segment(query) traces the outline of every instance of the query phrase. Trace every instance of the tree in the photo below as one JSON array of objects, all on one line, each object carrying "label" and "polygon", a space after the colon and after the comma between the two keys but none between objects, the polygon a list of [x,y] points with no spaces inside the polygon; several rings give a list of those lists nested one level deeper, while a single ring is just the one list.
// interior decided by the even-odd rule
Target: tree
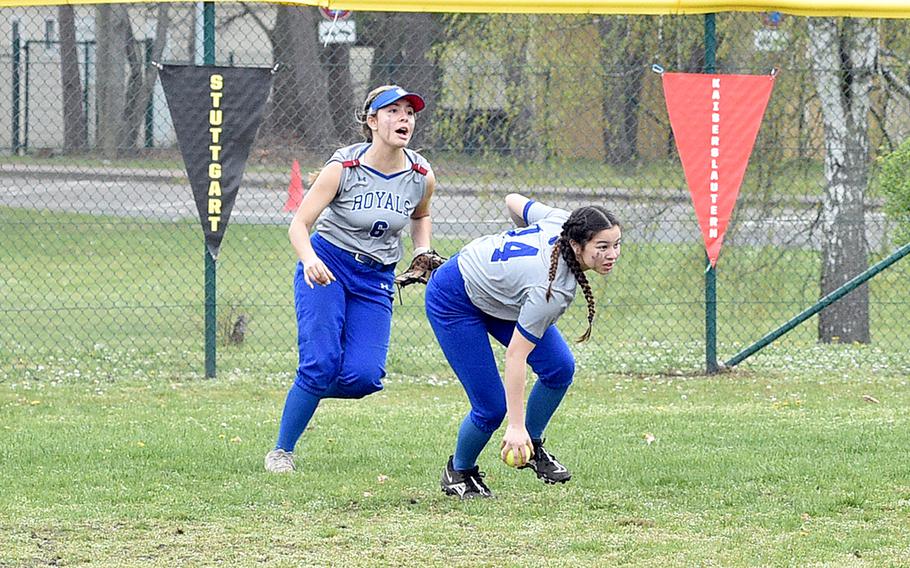
[{"label": "tree", "polygon": [[[397,84],[411,91],[419,93],[425,99],[428,109],[436,110],[437,87],[439,78],[438,69],[430,59],[434,43],[440,36],[439,17],[424,13],[376,13],[368,20],[363,41],[374,48],[369,85],[371,89],[384,84]],[[420,146],[430,133],[428,129],[418,127],[413,143],[415,147]]]},{"label": "tree", "polygon": [[128,23],[127,6],[120,4],[102,4],[96,6],[95,30],[96,44],[96,72],[97,146],[105,157],[116,157],[121,148],[125,146],[125,130],[123,122],[126,98],[126,44]]},{"label": "tree", "polygon": [[[370,18],[362,40],[373,48],[373,54],[370,72],[369,84],[371,88],[385,84],[395,84],[399,79],[399,71],[406,63],[403,54],[404,46],[408,40],[411,29],[402,27],[397,14],[389,13],[376,13]],[[410,89],[414,87],[403,85]]]},{"label": "tree", "polygon": [[895,233],[895,242],[899,247],[910,241],[910,137],[895,150],[882,159],[879,173],[882,192],[885,197],[885,212],[896,222]]},{"label": "tree", "polygon": [[[157,77],[157,71],[152,65],[146,65],[145,53],[141,52],[133,34],[131,24],[127,20],[126,33],[127,59],[129,66],[129,77],[126,92],[126,97],[124,113],[124,140],[126,147],[135,148],[138,143],[140,128],[144,122],[145,112],[153,91]],[[156,9],[156,22],[155,35],[151,45],[151,61],[160,61],[163,50],[167,41],[167,34],[170,22],[168,3],[159,3]]]},{"label": "tree", "polygon": [[609,164],[620,165],[626,164],[638,157],[637,141],[638,137],[639,109],[643,76],[646,71],[645,50],[636,37],[640,34],[633,33],[638,17],[602,17],[597,21],[600,40],[600,56],[603,69],[603,97],[601,103],[604,120],[602,136],[604,148],[604,161]]},{"label": "tree", "polygon": [[317,40],[317,21],[316,8],[287,5],[277,5],[274,27],[268,26],[259,13],[245,5],[244,14],[252,17],[268,37],[272,46],[273,60],[280,68],[274,79],[272,102],[266,121],[268,129],[272,133],[301,139],[304,144],[315,150],[336,146],[338,139],[331,111],[329,81],[320,59],[321,48]]},{"label": "tree", "polygon": [[300,110],[300,117],[304,130],[304,139],[308,146],[315,148],[333,147],[338,143],[331,114],[327,111],[330,107],[328,78],[320,60],[320,48],[317,35],[318,18],[317,8],[295,6],[290,10],[292,34],[285,39],[293,43],[294,58],[289,62],[284,62],[292,67],[296,77],[297,87],[300,91],[303,104]]},{"label": "tree", "polygon": [[76,40],[74,9],[72,5],[62,5],[57,8],[60,31],[60,42],[61,78],[63,94],[64,152],[70,153],[85,150],[87,143],[87,133],[83,102],[82,80],[81,81]]},{"label": "tree", "polygon": [[329,98],[332,102],[330,108],[335,128],[336,135],[342,140],[350,140],[352,133],[356,137],[360,135],[360,128],[356,128],[352,119],[356,105],[354,99],[353,86],[351,78],[350,59],[350,45],[346,43],[334,43],[323,48],[321,60],[326,71],[329,91]]},{"label": "tree", "polygon": [[252,10],[244,3],[244,7],[266,34],[270,41],[272,47],[273,61],[280,66],[273,80],[273,87],[269,111],[266,116],[265,123],[266,130],[282,138],[302,138],[303,129],[297,115],[302,105],[301,95],[296,85],[297,79],[293,69],[287,62],[292,61],[294,56],[290,12],[292,5],[276,5],[275,27],[268,27],[256,10]]},{"label": "tree", "polygon": [[437,142],[472,153],[506,153],[528,160],[542,160],[546,158],[551,141],[547,134],[547,113],[541,112],[550,81],[550,67],[546,60],[546,47],[540,44],[536,18],[524,15],[452,14],[443,17],[440,26],[442,31],[431,51],[435,64],[436,104],[433,127]]},{"label": "tree", "polygon": [[[821,294],[826,295],[866,268],[868,263],[868,247],[865,235],[864,199],[869,177],[869,152],[868,119],[878,45],[877,29],[869,19],[844,19],[840,23],[832,18],[808,18],[809,52],[815,84],[821,104],[825,136],[825,167],[826,186],[821,207],[821,222],[823,234],[822,253]],[[868,286],[863,285],[820,313],[818,327],[819,339],[824,342],[870,342]]]}]

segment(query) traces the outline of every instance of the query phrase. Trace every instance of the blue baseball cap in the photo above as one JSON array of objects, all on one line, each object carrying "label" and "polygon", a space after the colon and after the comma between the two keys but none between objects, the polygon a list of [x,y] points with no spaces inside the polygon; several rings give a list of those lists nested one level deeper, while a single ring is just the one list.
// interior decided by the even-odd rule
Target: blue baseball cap
[{"label": "blue baseball cap", "polygon": [[369,108],[369,114],[375,114],[381,108],[396,102],[401,99],[406,99],[412,106],[415,112],[421,111],[425,106],[424,99],[418,94],[409,92],[398,86],[394,87],[382,92],[374,99]]}]

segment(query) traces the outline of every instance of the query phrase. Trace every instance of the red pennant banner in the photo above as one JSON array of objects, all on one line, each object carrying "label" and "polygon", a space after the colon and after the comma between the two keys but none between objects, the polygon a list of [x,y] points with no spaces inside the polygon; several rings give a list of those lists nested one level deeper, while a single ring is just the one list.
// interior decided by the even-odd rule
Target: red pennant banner
[{"label": "red pennant banner", "polygon": [[671,125],[710,262],[715,266],[755,140],[773,87],[774,76],[663,73],[662,79]]}]

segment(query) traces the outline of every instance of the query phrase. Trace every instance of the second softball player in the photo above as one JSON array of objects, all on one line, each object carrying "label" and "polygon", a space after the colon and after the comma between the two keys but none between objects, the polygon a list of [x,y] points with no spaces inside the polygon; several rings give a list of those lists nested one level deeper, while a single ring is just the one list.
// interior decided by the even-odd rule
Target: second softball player
[{"label": "second softball player", "polygon": [[[511,450],[522,467],[534,471],[537,477],[548,483],[568,482],[572,474],[544,447],[544,430],[573,380],[575,359],[555,324],[573,300],[578,286],[582,289],[588,305],[588,329],[579,341],[589,339],[595,312],[594,297],[584,272],[608,273],[613,269],[621,250],[621,227],[615,215],[599,206],[584,206],[571,212],[543,205],[516,194],[506,196],[507,207],[520,228],[475,239],[434,272],[425,295],[427,316],[445,356],[467,393],[472,408],[460,426],[455,448],[444,469],[441,482],[443,492],[465,498],[493,496],[476,464],[479,455],[505,416],[508,424],[501,445],[502,456]],[[488,335],[506,346],[504,384],[500,377]],[[528,363],[538,377],[527,400],[527,411],[523,403]],[[526,455],[526,446],[533,447],[533,454]]]},{"label": "second softball player", "polygon": [[299,258],[294,283],[298,336],[299,363],[295,380],[287,395],[275,448],[265,456],[265,469],[278,474],[295,470],[294,448],[322,398],[360,398],[384,388],[381,382],[390,341],[394,268],[402,254],[401,231],[409,223],[416,254],[430,249],[431,227],[429,204],[436,182],[428,161],[406,146],[414,134],[416,114],[425,106],[422,98],[395,85],[376,88],[368,95],[359,118],[366,141],[337,150],[319,174],[290,223],[290,240]]}]

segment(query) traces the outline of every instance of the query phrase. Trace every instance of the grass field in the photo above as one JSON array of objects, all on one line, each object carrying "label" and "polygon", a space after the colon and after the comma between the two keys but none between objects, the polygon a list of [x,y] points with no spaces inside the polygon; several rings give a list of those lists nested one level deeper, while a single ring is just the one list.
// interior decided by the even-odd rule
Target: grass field
[{"label": "grass field", "polygon": [[[729,373],[704,378],[702,248],[630,242],[617,273],[594,284],[600,313],[591,342],[573,348],[579,361],[577,379],[548,433],[548,446],[576,475],[567,486],[551,487],[499,463],[489,447],[480,460],[497,500],[463,503],[441,495],[437,480],[468,405],[426,325],[420,288],[406,289],[395,315],[386,391],[359,401],[325,401],[301,442],[301,471],[289,476],[267,475],[261,458],[272,445],[296,358],[290,282],[294,262],[284,227],[233,224],[218,264],[220,330],[239,312],[251,317],[248,338],[240,345],[219,344],[217,380],[202,380],[202,242],[196,225],[0,209],[0,259],[0,567],[17,566],[833,566],[910,566],[910,476],[906,435],[910,422],[910,359],[905,267],[887,272],[872,282],[873,345],[817,345],[811,321]],[[818,258],[812,251],[729,248],[719,280],[720,354],[730,355],[814,301]],[[584,303],[578,301],[561,322],[565,335],[575,337],[583,331]],[[440,240],[435,246],[450,255],[460,243]]]},{"label": "grass field", "polygon": [[360,401],[324,401],[300,446],[301,471],[284,477],[264,473],[261,461],[274,440],[288,376],[226,372],[217,380],[135,379],[124,358],[49,361],[45,369],[7,369],[0,385],[0,535],[0,566],[613,566],[897,566],[910,564],[910,475],[905,434],[910,427],[908,375],[863,368],[854,347],[842,346],[813,354],[816,364],[788,364],[795,354],[780,350],[766,357],[769,367],[711,377],[628,376],[582,369],[548,432],[549,446],[575,473],[567,486],[545,486],[526,471],[510,470],[487,448],[480,462],[497,499],[462,503],[440,493],[437,481],[467,403],[459,386],[449,374],[415,377],[393,372],[383,392]]},{"label": "grass field", "polygon": [[[145,367],[170,372],[202,369],[203,349],[203,295],[202,242],[196,222],[162,223],[96,216],[0,209],[0,242],[16,244],[0,249],[0,365],[13,357],[38,364],[48,357],[72,355],[94,357],[100,346],[147,361]],[[626,244],[618,269],[606,280],[593,280],[599,313],[592,341],[581,349],[585,357],[597,359],[607,371],[650,372],[678,370],[689,372],[703,367],[704,299],[703,250],[700,246],[639,243]],[[291,283],[295,263],[285,227],[235,224],[229,229],[218,265],[219,368],[282,373],[295,366],[295,328]],[[730,357],[817,300],[818,255],[810,250],[732,247],[726,250],[718,277],[718,325],[720,357]],[[875,349],[900,357],[910,342],[910,304],[906,300],[906,261],[872,280],[871,322]],[[405,289],[401,304],[396,301],[390,369],[418,366],[441,357],[423,314],[422,288]],[[577,337],[585,330],[585,303],[577,300],[559,324],[568,337]],[[247,338],[241,346],[224,344],[224,331],[240,313],[249,319]],[[781,340],[795,346],[814,342],[815,320],[808,321]],[[438,239],[434,245],[446,256],[456,252],[462,243]]]}]

